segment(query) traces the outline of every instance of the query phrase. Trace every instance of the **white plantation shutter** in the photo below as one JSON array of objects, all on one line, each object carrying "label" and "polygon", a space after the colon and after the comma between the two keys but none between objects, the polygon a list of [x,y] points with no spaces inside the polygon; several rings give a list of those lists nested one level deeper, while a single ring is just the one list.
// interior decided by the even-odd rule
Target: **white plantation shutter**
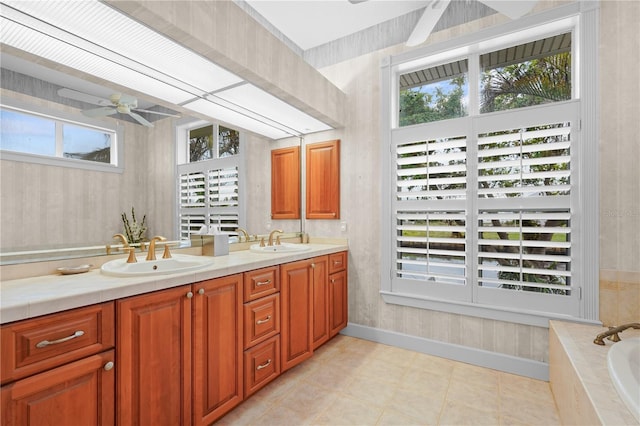
[{"label": "white plantation shutter", "polygon": [[460,124],[464,130],[468,124],[468,119],[452,120],[444,127],[431,123],[403,129],[396,133],[394,182],[396,190],[393,208],[395,219],[393,226],[395,259],[393,267],[393,287],[395,291],[423,294],[446,294],[461,299],[467,298],[467,217],[465,211],[467,192],[467,136],[460,133]]},{"label": "white plantation shutter", "polygon": [[578,298],[573,286],[572,198],[573,155],[577,112],[576,103],[565,103],[546,107],[536,113],[515,111],[501,113],[499,121],[493,118],[478,118],[474,128],[479,131],[475,137],[477,146],[477,206],[475,222],[477,283],[477,302],[513,308],[517,307],[548,312],[577,314]]},{"label": "white plantation shutter", "polygon": [[234,157],[204,161],[179,166],[179,203],[180,237],[186,239],[193,233],[197,233],[203,225],[218,225],[222,232],[230,233],[235,232],[239,224],[239,174],[238,165],[234,165]]},{"label": "white plantation shutter", "polygon": [[574,286],[575,243],[572,237],[575,171],[573,163],[579,103],[567,102],[525,110],[514,110],[491,115],[449,120],[392,130],[392,186],[395,190],[392,202],[392,235],[391,292],[428,297],[545,312],[577,314],[578,296]]}]

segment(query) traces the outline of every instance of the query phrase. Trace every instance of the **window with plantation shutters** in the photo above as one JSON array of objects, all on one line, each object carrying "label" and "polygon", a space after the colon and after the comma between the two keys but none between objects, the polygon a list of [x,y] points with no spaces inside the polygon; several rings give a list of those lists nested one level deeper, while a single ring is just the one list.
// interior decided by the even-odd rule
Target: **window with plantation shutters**
[{"label": "window with plantation shutters", "polygon": [[[598,240],[584,225],[592,222],[598,208],[582,181],[592,173],[584,164],[593,164],[593,154],[584,147],[598,143],[594,135],[581,132],[586,107],[574,88],[576,69],[571,63],[578,49],[573,44],[575,19],[567,17],[565,31],[556,28],[534,40],[528,30],[493,42],[464,45],[420,59],[407,54],[383,62],[383,92],[389,97],[384,110],[391,118],[382,125],[388,137],[383,147],[383,244],[381,294],[386,302],[546,326],[549,317],[595,318],[593,276],[596,251],[588,248]],[[451,69],[450,74],[434,77],[432,70]],[[407,77],[413,78],[410,93],[407,88]],[[582,299],[587,288],[590,300]]]},{"label": "window with plantation shutters", "polygon": [[178,200],[179,234],[181,239],[189,239],[190,235],[199,232],[204,225],[209,230],[213,225],[220,231],[234,236],[242,221],[241,188],[241,177],[242,157],[239,150],[240,138],[238,131],[221,126],[208,124],[204,126],[186,128],[184,134],[189,135],[182,140],[183,152],[178,155],[186,164],[178,164]]}]

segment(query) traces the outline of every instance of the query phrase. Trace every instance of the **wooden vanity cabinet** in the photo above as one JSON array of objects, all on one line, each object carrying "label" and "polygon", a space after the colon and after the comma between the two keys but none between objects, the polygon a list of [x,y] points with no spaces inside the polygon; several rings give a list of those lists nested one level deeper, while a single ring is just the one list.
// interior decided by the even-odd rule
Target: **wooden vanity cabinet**
[{"label": "wooden vanity cabinet", "polygon": [[340,139],[323,142],[306,145],[306,219],[340,219]]},{"label": "wooden vanity cabinet", "polygon": [[313,346],[314,350],[329,340],[330,336],[329,329],[330,323],[329,314],[330,296],[328,282],[328,256],[324,256],[313,259],[311,288],[312,286],[312,299],[313,313],[312,324]]},{"label": "wooden vanity cabinet", "polygon": [[297,146],[271,150],[271,219],[300,219],[300,211],[300,148]]},{"label": "wooden vanity cabinet", "polygon": [[146,424],[163,425],[188,424],[199,425],[212,423],[243,400],[242,356],[242,274],[225,277],[120,300],[117,305],[118,327],[117,353],[120,366],[118,370],[118,424]]},{"label": "wooden vanity cabinet", "polygon": [[1,392],[3,425],[76,424],[114,425],[115,408],[114,333],[114,302],[100,304],[3,325],[0,330],[2,346],[2,387]]},{"label": "wooden vanity cabinet", "polygon": [[280,265],[281,287],[281,368],[283,372],[311,357],[313,353],[313,289],[312,287],[314,258]]},{"label": "wooden vanity cabinet", "polygon": [[341,330],[347,326],[348,320],[348,294],[347,251],[329,255],[329,274],[328,278],[329,298],[329,339],[338,334]]},{"label": "wooden vanity cabinet", "polygon": [[280,298],[280,271],[278,266],[273,266],[244,273],[244,350],[244,387],[245,397],[248,397],[277,377],[281,373],[280,336],[281,329]]}]

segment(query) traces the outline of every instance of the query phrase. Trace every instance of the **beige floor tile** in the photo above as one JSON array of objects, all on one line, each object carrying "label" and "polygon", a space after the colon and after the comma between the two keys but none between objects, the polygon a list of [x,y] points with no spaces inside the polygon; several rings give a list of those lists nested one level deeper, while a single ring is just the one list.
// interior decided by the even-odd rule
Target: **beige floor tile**
[{"label": "beige floor tile", "polygon": [[321,414],[313,421],[313,424],[334,426],[339,425],[375,425],[381,416],[382,412],[382,408],[378,407],[373,404],[367,403],[350,397],[346,395],[338,395],[332,404]]},{"label": "beige floor tile", "polygon": [[257,399],[250,398],[232,411],[217,421],[214,425],[221,426],[243,426],[256,424],[258,418],[268,411],[273,405]]},{"label": "beige floor tile", "polygon": [[498,371],[463,363],[456,363],[453,370],[452,376],[452,380],[462,381],[475,384],[476,385],[493,389],[497,392],[499,383],[499,376]]},{"label": "beige floor tile", "polygon": [[554,402],[553,396],[548,382],[501,372],[499,375],[499,379],[500,395],[520,395],[525,394],[527,398],[534,398],[543,402],[553,404]]},{"label": "beige floor tile", "polygon": [[559,425],[561,424],[557,409],[554,402],[548,403],[542,402],[537,399],[532,397],[527,400],[527,394],[521,394],[517,395],[501,395],[500,404],[500,413],[503,418],[513,424],[540,425]]},{"label": "beige floor tile", "polygon": [[302,382],[292,375],[287,374],[288,372],[282,375],[267,385],[252,396],[251,399],[258,400],[270,405],[277,404],[291,391]]},{"label": "beige floor tile", "polygon": [[315,418],[322,412],[335,400],[336,396],[334,392],[329,392],[324,388],[309,383],[305,383],[298,386],[284,398],[279,402],[278,407],[282,407],[305,415],[309,418]]},{"label": "beige floor tile", "polygon": [[454,367],[457,363],[455,361],[420,353],[418,353],[409,367],[412,370],[426,371],[432,374],[449,378],[453,371]]},{"label": "beige floor tile", "polygon": [[401,382],[408,367],[408,365],[395,364],[379,359],[367,359],[357,370],[357,374],[370,376],[374,377],[378,377],[385,381],[392,383],[397,383]]},{"label": "beige floor tile", "polygon": [[430,426],[426,422],[415,419],[395,409],[386,407],[376,426]]},{"label": "beige floor tile", "polygon": [[389,405],[404,414],[427,424],[436,424],[443,405],[444,398],[429,398],[425,396],[417,394],[414,390],[398,389],[391,400]]},{"label": "beige floor tile", "polygon": [[468,406],[455,401],[448,401],[446,403],[439,421],[439,425],[485,425],[490,426],[495,425],[499,425],[500,420],[498,411],[484,410]]},{"label": "beige floor tile", "polygon": [[371,354],[373,358],[379,360],[403,366],[408,366],[412,364],[416,356],[416,352],[390,346],[381,345]]},{"label": "beige floor tile", "polygon": [[452,380],[446,396],[446,400],[459,404],[463,404],[478,409],[498,412],[500,408],[500,398],[497,389],[492,389],[487,387],[479,386],[474,383],[457,380]]},{"label": "beige floor tile", "polygon": [[308,414],[292,410],[286,407],[280,406],[273,406],[263,415],[256,420],[255,425],[266,426],[300,426],[312,424],[315,416]]},{"label": "beige floor tile", "polygon": [[407,390],[411,390],[421,395],[435,399],[443,399],[446,394],[450,384],[450,377],[445,375],[439,375],[433,374],[431,371],[412,369],[406,371],[402,381],[397,385],[400,387]]},{"label": "beige floor tile", "polygon": [[353,381],[346,387],[341,390],[343,393],[360,400],[371,403],[381,407],[386,406],[394,395],[397,387],[395,385],[376,377],[366,376],[355,376]]},{"label": "beige floor tile", "polygon": [[316,385],[320,386],[330,391],[334,391],[336,389],[340,389],[349,385],[356,374],[356,370],[337,364],[328,366],[323,364],[321,367],[316,369],[304,377],[304,381]]}]

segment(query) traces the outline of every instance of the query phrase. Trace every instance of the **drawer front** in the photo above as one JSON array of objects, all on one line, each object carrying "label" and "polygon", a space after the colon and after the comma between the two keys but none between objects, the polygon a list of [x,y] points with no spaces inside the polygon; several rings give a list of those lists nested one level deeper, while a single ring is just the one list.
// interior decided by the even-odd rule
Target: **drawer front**
[{"label": "drawer front", "polygon": [[2,350],[1,372],[2,384],[21,378],[112,348],[115,340],[114,302],[106,303],[67,311],[5,325],[0,329]]},{"label": "drawer front", "polygon": [[329,254],[329,274],[341,271],[345,269],[347,264],[347,252],[338,252],[340,253]]},{"label": "drawer front", "polygon": [[280,294],[274,294],[249,303],[244,305],[244,348],[246,349],[271,337],[280,332]]},{"label": "drawer front", "polygon": [[270,339],[244,352],[244,385],[245,397],[247,397],[255,392],[277,377],[280,373],[280,336],[276,335]]},{"label": "drawer front", "polygon": [[248,272],[244,274],[244,301],[248,302],[279,291],[280,287],[279,278],[279,268],[275,266],[252,271]]}]

